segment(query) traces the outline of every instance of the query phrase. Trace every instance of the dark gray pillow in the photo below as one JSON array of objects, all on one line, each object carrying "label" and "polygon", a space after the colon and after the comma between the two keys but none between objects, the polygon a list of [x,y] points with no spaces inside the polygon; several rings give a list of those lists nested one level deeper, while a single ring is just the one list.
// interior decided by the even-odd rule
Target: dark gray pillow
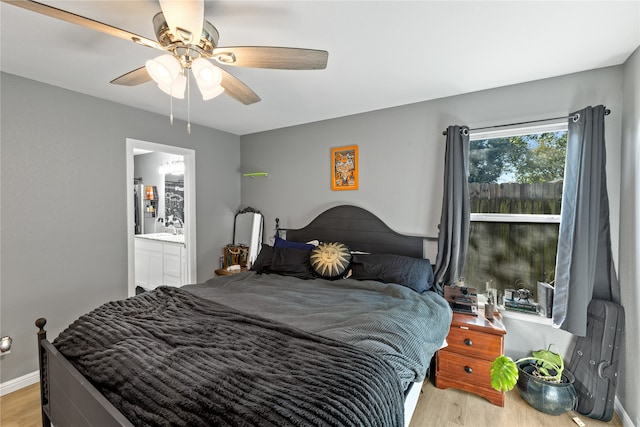
[{"label": "dark gray pillow", "polygon": [[414,258],[405,256],[384,254],[354,254],[351,261],[351,274],[350,278],[358,280],[374,280],[386,283],[396,283],[410,288],[420,293],[430,290],[433,286],[434,278],[431,264],[428,259]]},{"label": "dark gray pillow", "polygon": [[273,255],[271,259],[271,264],[267,272],[296,277],[303,279],[314,279],[310,266],[309,261],[310,250],[291,248],[277,248],[273,248]]},{"label": "dark gray pillow", "polygon": [[263,272],[268,272],[270,267],[274,249],[272,246],[266,244],[262,244],[261,249],[259,253],[251,267],[250,271]]}]

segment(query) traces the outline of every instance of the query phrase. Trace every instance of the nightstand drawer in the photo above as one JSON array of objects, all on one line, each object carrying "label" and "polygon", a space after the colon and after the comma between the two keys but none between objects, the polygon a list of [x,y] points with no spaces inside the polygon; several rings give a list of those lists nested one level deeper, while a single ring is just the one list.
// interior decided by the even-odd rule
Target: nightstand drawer
[{"label": "nightstand drawer", "polygon": [[472,357],[445,350],[442,350],[437,353],[437,370],[436,374],[439,380],[443,375],[451,379],[465,383],[472,383],[484,386],[491,383],[490,370],[491,361],[479,359]]},{"label": "nightstand drawer", "polygon": [[446,339],[448,344],[447,350],[451,352],[456,352],[471,355],[476,358],[488,360],[492,361],[503,352],[503,343],[502,336],[490,334],[478,331],[452,326],[449,334]]}]

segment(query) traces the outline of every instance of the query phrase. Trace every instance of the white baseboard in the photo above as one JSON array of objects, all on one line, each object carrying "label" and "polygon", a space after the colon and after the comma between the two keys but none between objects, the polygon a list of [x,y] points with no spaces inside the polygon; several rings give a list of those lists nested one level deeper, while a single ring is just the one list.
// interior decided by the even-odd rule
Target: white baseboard
[{"label": "white baseboard", "polygon": [[632,421],[631,419],[624,409],[624,408],[618,399],[618,397],[616,396],[614,405],[614,409],[616,413],[621,420],[623,425],[623,427],[640,427],[640,426],[635,426]]},{"label": "white baseboard", "polygon": [[28,386],[36,383],[40,381],[39,371],[35,371],[28,374],[22,376],[15,379],[0,383],[0,397]]}]

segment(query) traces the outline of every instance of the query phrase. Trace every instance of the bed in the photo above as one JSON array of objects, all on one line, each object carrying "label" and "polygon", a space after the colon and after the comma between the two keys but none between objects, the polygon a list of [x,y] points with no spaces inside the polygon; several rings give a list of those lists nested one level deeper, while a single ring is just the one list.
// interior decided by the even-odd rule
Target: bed
[{"label": "bed", "polygon": [[[162,287],[124,300],[108,302],[75,321],[52,342],[46,340],[45,319],[37,319],[40,364],[43,425],[124,425],[257,425],[395,426],[408,425],[434,352],[443,345],[451,320],[451,310],[444,299],[429,289],[433,276],[429,262],[423,258],[424,238],[397,234],[371,213],[355,206],[339,206],[326,210],[303,229],[278,229],[275,245],[264,245],[251,271],[213,278],[203,283],[176,288]],[[329,262],[325,256],[338,250],[341,262]],[[307,246],[315,239],[323,244]]]}]

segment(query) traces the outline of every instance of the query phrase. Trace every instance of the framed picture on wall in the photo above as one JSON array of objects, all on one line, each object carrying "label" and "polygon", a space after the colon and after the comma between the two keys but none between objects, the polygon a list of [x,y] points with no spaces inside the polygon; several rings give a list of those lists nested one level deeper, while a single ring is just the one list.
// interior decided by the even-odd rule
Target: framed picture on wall
[{"label": "framed picture on wall", "polygon": [[358,145],[352,145],[350,146],[331,148],[331,187],[333,191],[346,190],[358,190]]}]

